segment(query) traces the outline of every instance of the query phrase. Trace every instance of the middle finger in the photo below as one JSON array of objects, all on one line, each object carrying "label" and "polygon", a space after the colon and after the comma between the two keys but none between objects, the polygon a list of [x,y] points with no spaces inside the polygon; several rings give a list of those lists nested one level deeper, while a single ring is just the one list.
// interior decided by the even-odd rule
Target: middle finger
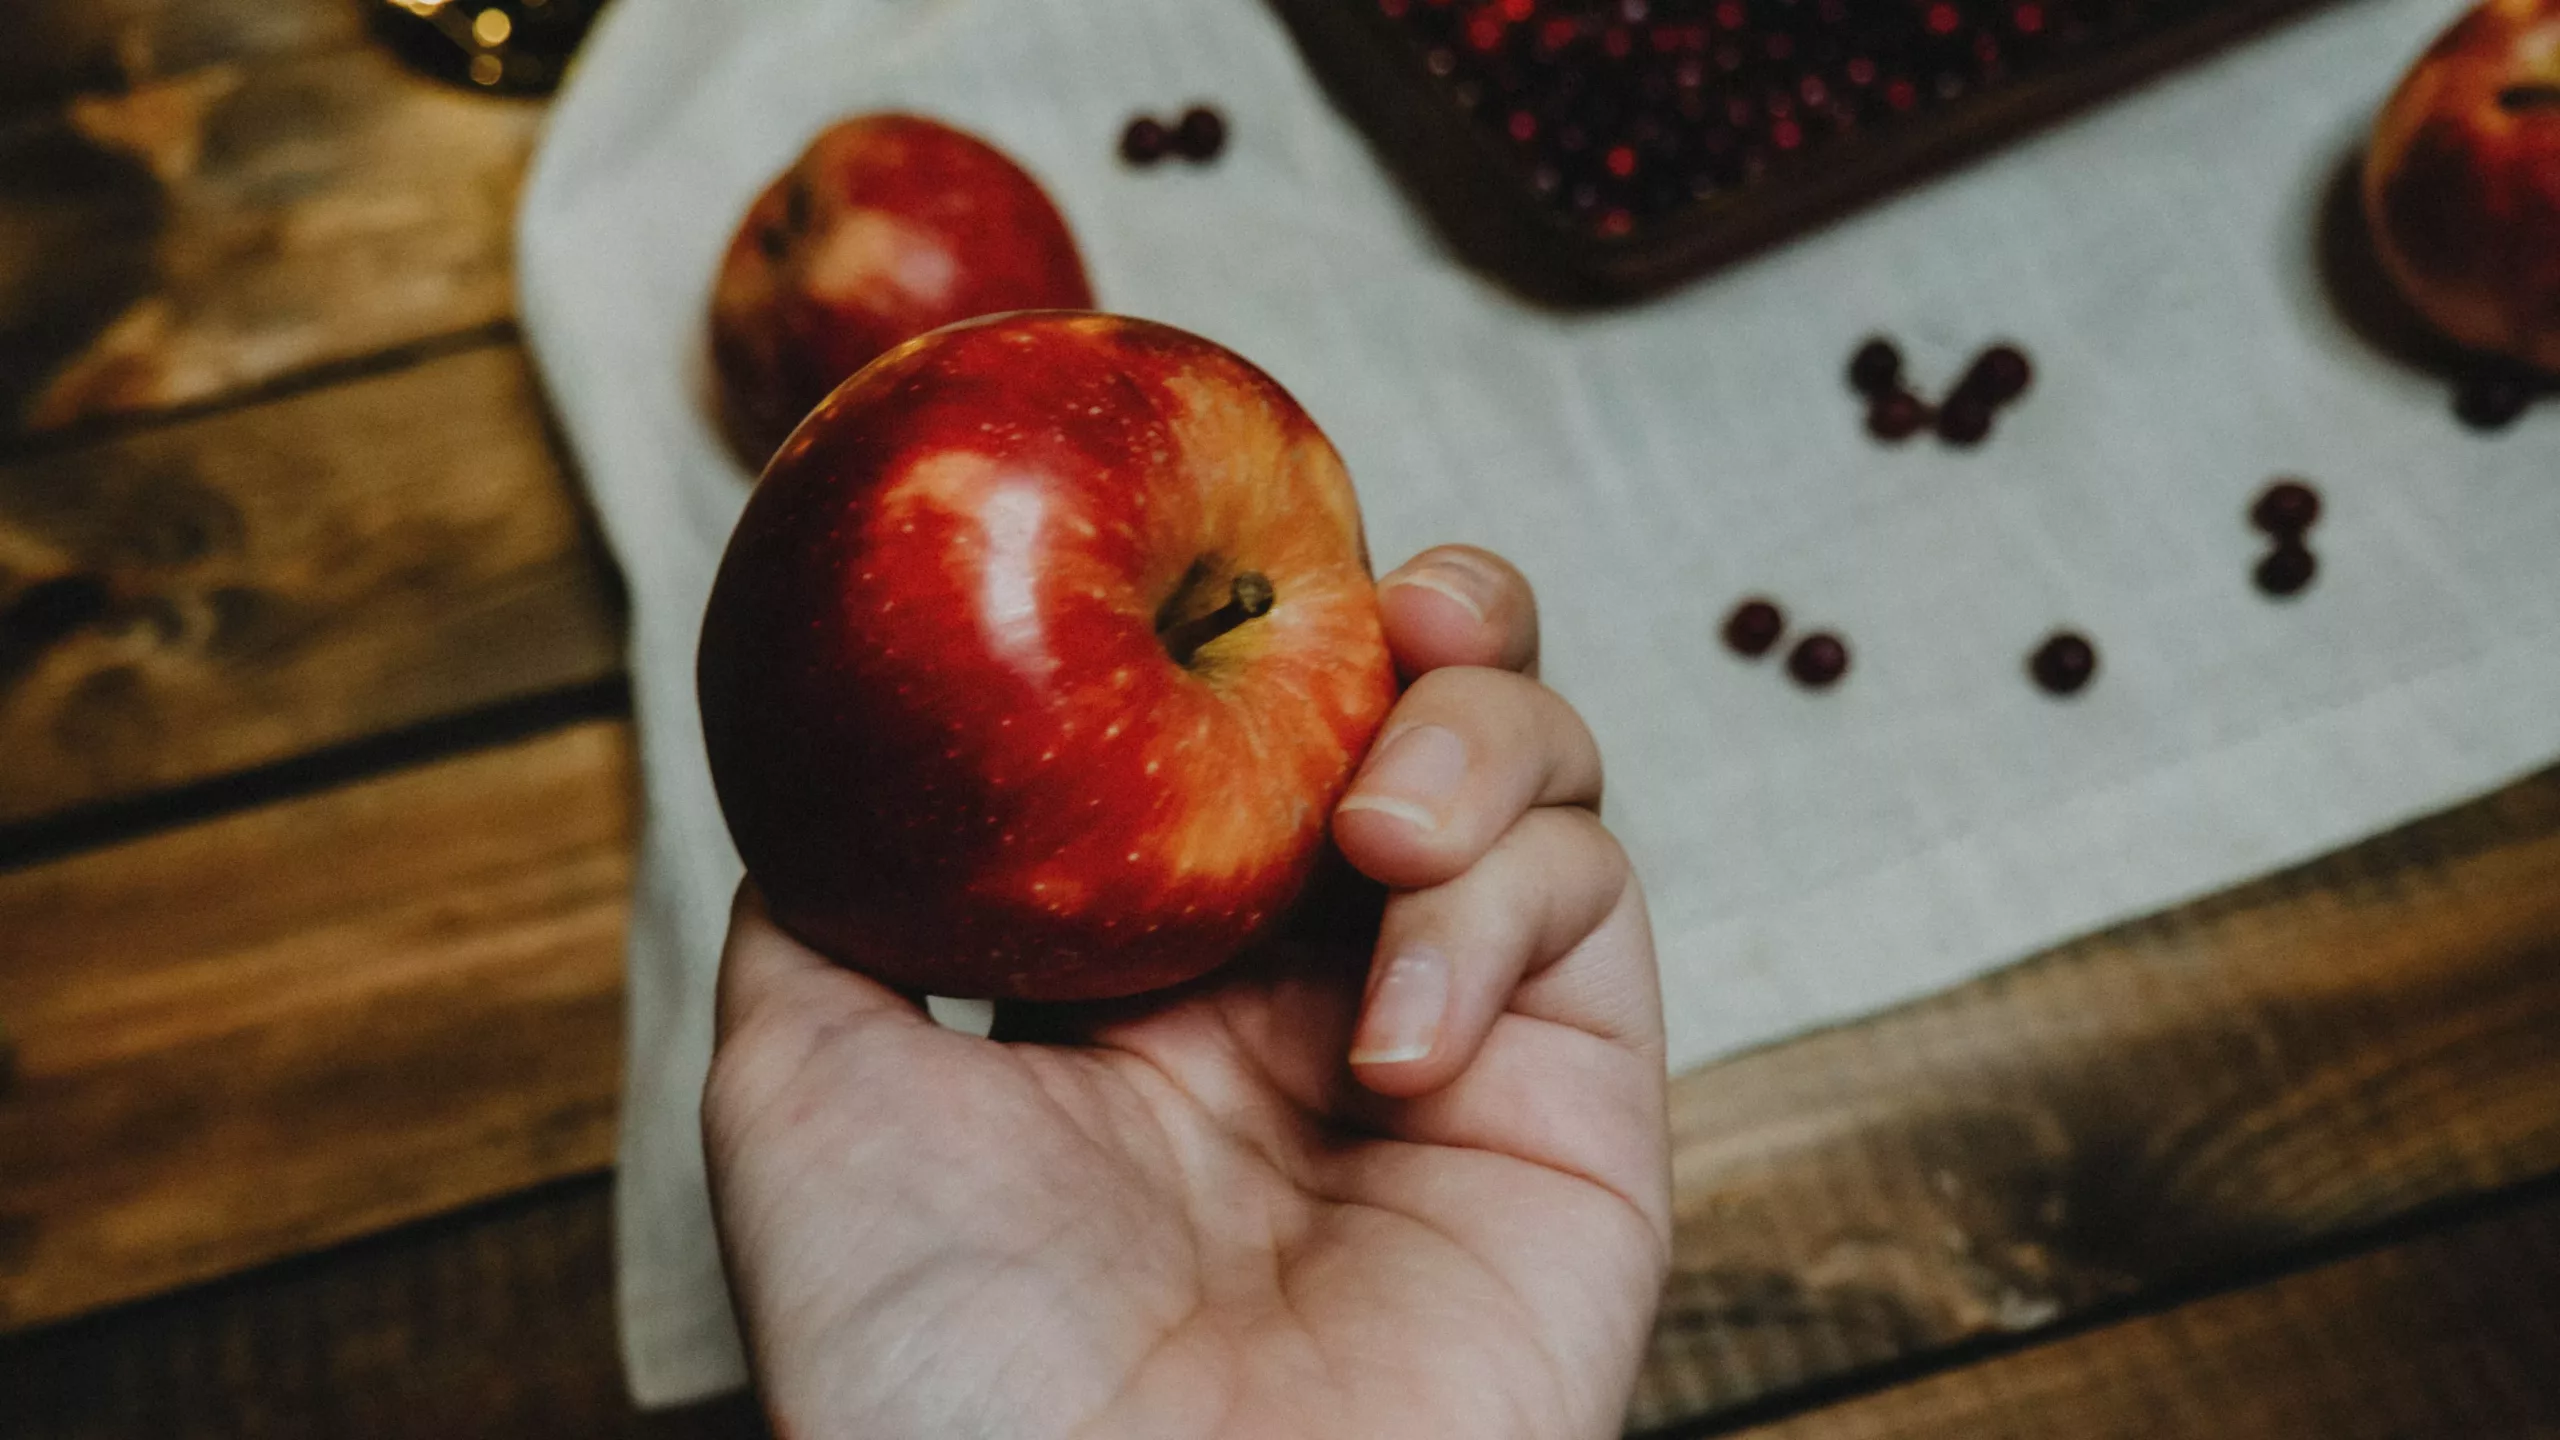
[{"label": "middle finger", "polygon": [[1523,676],[1487,668],[1455,667],[1426,673],[1398,702],[1360,774],[1334,812],[1334,838],[1357,869],[1398,890],[1443,883],[1476,862],[1526,810],[1547,804],[1598,808],[1602,786],[1601,762],[1595,742],[1580,716],[1555,692]]}]

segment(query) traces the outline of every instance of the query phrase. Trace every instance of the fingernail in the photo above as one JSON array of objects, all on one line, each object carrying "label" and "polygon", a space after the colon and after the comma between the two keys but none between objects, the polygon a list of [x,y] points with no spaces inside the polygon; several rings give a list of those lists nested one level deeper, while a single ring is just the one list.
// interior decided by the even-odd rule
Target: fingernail
[{"label": "fingernail", "polygon": [[1436,830],[1442,822],[1442,812],[1465,776],[1468,758],[1465,740],[1447,728],[1428,724],[1411,726],[1393,735],[1362,772],[1338,808],[1344,810],[1372,810],[1398,816],[1426,830]]},{"label": "fingernail", "polygon": [[1480,622],[1486,618],[1499,593],[1503,578],[1481,562],[1459,551],[1435,556],[1417,568],[1393,574],[1382,583],[1381,590],[1410,585],[1434,591],[1456,601]]},{"label": "fingernail", "polygon": [[1419,946],[1392,959],[1372,989],[1348,1059],[1353,1066],[1408,1062],[1427,1058],[1435,1047],[1450,994],[1450,967],[1447,958],[1435,949]]}]

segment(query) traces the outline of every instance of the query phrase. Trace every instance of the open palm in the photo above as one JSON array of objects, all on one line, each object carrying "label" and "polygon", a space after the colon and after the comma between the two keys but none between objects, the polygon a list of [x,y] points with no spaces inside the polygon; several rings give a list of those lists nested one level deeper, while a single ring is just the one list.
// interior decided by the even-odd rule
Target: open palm
[{"label": "open palm", "polygon": [[1526,585],[1498,559],[1453,547],[1426,553],[1381,582],[1389,641],[1415,681],[1334,823],[1343,857],[1391,890],[1384,909],[1311,905],[1292,935],[1189,988],[1111,1005],[1010,1009],[989,1040],[937,1028],[910,999],[832,965],[778,932],[746,893],[723,965],[719,1046],[704,1110],[714,1189],[732,1279],[769,1409],[784,1436],[903,1437],[1575,1437],[1615,1433],[1662,1275],[1668,1213],[1660,1007],[1640,891],[1598,818],[1599,760],[1578,717],[1533,680],[1536,617]]}]

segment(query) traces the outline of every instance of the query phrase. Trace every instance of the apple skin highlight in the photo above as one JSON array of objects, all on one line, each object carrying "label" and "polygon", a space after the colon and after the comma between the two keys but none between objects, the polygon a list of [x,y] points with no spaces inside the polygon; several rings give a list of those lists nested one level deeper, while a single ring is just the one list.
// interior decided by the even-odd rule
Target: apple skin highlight
[{"label": "apple skin highlight", "polygon": [[[1332,446],[1285,390],[1242,359],[1206,340],[1150,322],[1080,312],[996,316],[931,333],[886,355],[828,398],[777,452],[732,536],[704,618],[697,681],[711,769],[733,837],[781,925],[843,963],[903,989],[953,996],[1062,1001],[1128,995],[1179,983],[1226,961],[1287,909],[1323,852],[1330,814],[1396,696],[1352,484]],[[1256,578],[1268,585],[1267,613],[1235,619]]]}]

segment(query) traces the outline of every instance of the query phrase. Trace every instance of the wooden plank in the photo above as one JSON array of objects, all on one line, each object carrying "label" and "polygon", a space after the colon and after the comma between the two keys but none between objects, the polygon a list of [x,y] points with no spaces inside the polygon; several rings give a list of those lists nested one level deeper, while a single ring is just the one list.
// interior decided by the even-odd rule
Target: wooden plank
[{"label": "wooden plank", "polygon": [[2229,1440],[2402,1440],[2560,1437],[2560,1200],[2546,1198],[2520,1211],[2012,1354],[1741,1433],[1757,1440],[1976,1440],[1985,1435],[2067,1436],[2075,1440],[2157,1440],[2166,1436],[2211,1436]]},{"label": "wooden plank", "polygon": [[15,1440],[288,1440],[319,1436],[367,1440],[608,1440],[755,1440],[769,1433],[746,1396],[660,1414],[637,1415],[624,1397],[613,1335],[610,1187],[602,1178],[574,1181],[227,1282],[35,1333],[0,1338],[0,1426]]},{"label": "wooden plank", "polygon": [[120,92],[210,66],[349,43],[363,32],[363,7],[380,0],[12,0],[7,44],[0,47],[0,116],[25,108],[52,104],[83,91]]},{"label": "wooden plank", "polygon": [[90,447],[0,464],[0,756],[0,825],[235,771],[500,702],[614,677],[622,663],[618,593],[544,430],[540,400],[519,350],[493,344],[373,378],[149,430]]},{"label": "wooden plank", "polygon": [[[1636,1412],[1647,1424],[1724,1408],[1986,1334],[2032,1328],[2238,1257],[2256,1258],[2463,1192],[2554,1169],[2552,900],[2560,785],[2550,777],[2167,921],[2112,935],[1895,1016],[1739,1060],[1680,1082],[1680,1264]],[[62,1063],[22,991],[36,974],[77,975],[155,955],[215,996],[267,983],[248,960],[272,944],[295,956],[302,906],[248,943],[112,922],[134,896],[175,890],[195,927],[228,925],[200,903],[208,869],[327,887],[326,864],[293,849],[161,848],[170,837],[26,874],[49,876],[142,852],[121,888],[39,934],[0,907],[0,933],[53,937],[55,965],[11,968],[0,1011],[16,1017],[28,1071]],[[78,1176],[92,1166],[110,1174],[126,1145],[159,1155],[191,1139],[204,1116],[146,1110],[141,1121],[51,1113],[13,1133],[53,1138],[52,1165],[0,1164],[0,1175],[59,1172],[64,1212],[92,1209]],[[311,1067],[361,1075],[383,1051],[424,1072],[473,1053],[484,1025],[508,1023],[504,994],[423,1038],[317,1023],[307,1027]],[[314,1243],[333,1228],[229,1239],[239,1216],[197,1217],[202,1233],[142,1236],[137,1244],[197,1251],[124,1257],[158,1284]],[[490,1079],[475,1191],[492,1194],[535,1179],[516,1091]],[[224,1077],[255,1066],[260,1045],[122,1018],[87,1033],[140,1049],[207,1039],[191,1073]],[[471,878],[431,867],[403,872],[345,903],[401,915],[478,902]],[[421,1151],[451,1164],[451,1135],[389,1115],[370,1120],[362,1167],[398,1172]],[[197,1178],[183,1167],[127,1180],[126,1202],[142,1211],[203,1211],[195,1200],[161,1203]],[[608,1097],[615,1081],[609,1051],[586,1054],[582,1078],[543,1081]],[[329,1132],[274,1148],[324,1172],[344,1163]],[[588,976],[593,1014],[610,1012],[610,969]],[[502,839],[497,862],[525,879],[541,870]],[[550,823],[552,799],[533,793],[526,823]]]},{"label": "wooden plank", "polygon": [[[378,1440],[544,1440],[561,1435],[667,1440],[752,1440],[767,1433],[744,1395],[657,1416],[635,1416],[622,1398],[612,1330],[610,1192],[599,1179],[574,1181],[212,1286],[0,1341],[0,1408],[19,1440],[245,1440],[332,1434]],[[2469,1440],[2560,1435],[2560,1199],[2546,1193],[2452,1229],[1842,1400],[1740,1433],[1754,1440],[1979,1440],[1986,1436],[2126,1440],[2209,1435],[2235,1440]]]},{"label": "wooden plank", "polygon": [[216,400],[316,368],[501,324],[513,313],[509,231],[518,182],[542,113],[540,104],[468,92],[410,72],[378,47],[358,46],[261,62],[215,64],[112,94],[81,94],[58,111],[0,128],[0,411],[0,438]]},{"label": "wooden plank", "polygon": [[1633,1414],[1640,1427],[1709,1414],[1986,1336],[2023,1332],[2226,1265],[2361,1228],[2421,1206],[2560,1170],[2560,770],[2310,866],[2091,940],[1873,1022],[1817,1035],[1682,1077],[1673,1098],[1679,1217],[1674,1274]]},{"label": "wooden plank", "polygon": [[0,1100],[0,1325],[26,1325],[202,1279],[610,1163],[619,1069],[620,970],[633,826],[629,730],[623,722],[600,722],[0,876],[0,1006],[16,1045],[15,1075]]}]

